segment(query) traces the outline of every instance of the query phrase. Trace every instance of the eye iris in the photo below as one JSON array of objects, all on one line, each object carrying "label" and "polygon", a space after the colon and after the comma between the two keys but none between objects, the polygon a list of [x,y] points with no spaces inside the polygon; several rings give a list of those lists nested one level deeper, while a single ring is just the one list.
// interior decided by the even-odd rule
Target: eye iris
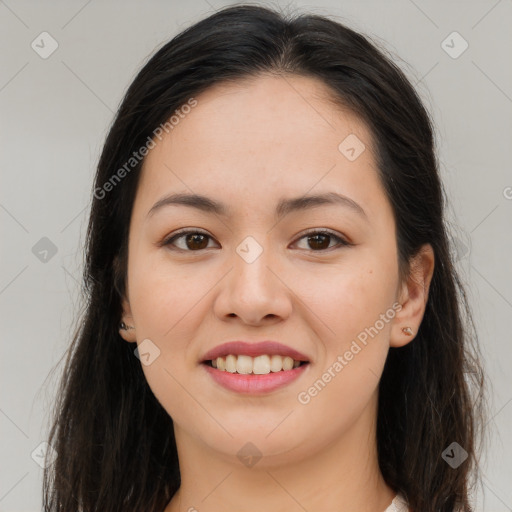
[{"label": "eye iris", "polygon": [[[186,236],[186,244],[189,249],[205,249],[208,244],[207,236],[203,234],[197,233],[193,233],[195,234],[190,234]],[[200,245],[200,247],[195,246],[191,247],[189,243],[190,242],[194,243],[198,242],[198,240],[201,246]],[[201,243],[201,237],[203,242],[202,246]]]},{"label": "eye iris", "polygon": [[[308,239],[309,243],[312,248],[323,249],[328,248],[330,239],[330,235],[324,234],[319,233],[319,234],[312,235],[308,237]],[[323,239],[324,245],[320,240],[319,245],[318,247],[318,243],[319,239]],[[311,244],[311,240],[314,240],[313,244]],[[325,246],[325,244],[326,239],[327,240],[327,244]]]}]

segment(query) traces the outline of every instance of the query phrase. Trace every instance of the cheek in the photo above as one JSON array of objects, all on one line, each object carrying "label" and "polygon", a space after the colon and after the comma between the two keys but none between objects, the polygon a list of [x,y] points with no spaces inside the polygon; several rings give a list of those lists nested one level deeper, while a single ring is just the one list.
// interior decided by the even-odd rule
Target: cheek
[{"label": "cheek", "polygon": [[200,279],[187,276],[188,272],[180,271],[175,265],[165,264],[159,259],[146,256],[143,260],[132,259],[133,267],[129,268],[130,302],[132,313],[137,322],[137,333],[139,345],[149,339],[152,347],[157,355],[150,364],[145,365],[141,359],[142,369],[148,384],[157,399],[170,416],[180,421],[184,410],[187,417],[191,414],[190,407],[190,397],[185,390],[190,388],[189,380],[195,359],[191,357],[190,335],[200,327],[200,323],[196,324],[198,317],[205,316],[200,299],[204,296],[206,283]]},{"label": "cheek", "polygon": [[[316,297],[322,322],[326,327],[323,331],[329,334],[323,339],[325,354],[309,381],[310,388],[304,389],[299,401],[312,414],[328,414],[333,424],[350,423],[358,416],[376,391],[388,352],[391,324],[396,312],[394,307],[397,273],[394,268],[392,253],[386,258],[368,253],[352,265],[347,265],[347,269],[332,275],[330,279],[319,285],[317,280]],[[331,407],[335,403],[341,407]]]},{"label": "cheek", "polygon": [[[386,313],[395,301],[397,273],[393,265],[393,254],[384,257],[369,250],[353,253],[340,264],[302,271],[300,279],[295,280],[294,292],[313,314],[310,321],[318,325],[320,338],[326,346],[327,351],[340,350],[345,346],[350,345],[350,341],[379,321],[380,315]],[[383,327],[380,321],[377,327],[384,334],[389,331],[389,321]]]},{"label": "cheek", "polygon": [[197,325],[198,317],[204,317],[201,299],[210,285],[203,279],[193,276],[189,271],[163,261],[159,254],[157,258],[147,254],[139,259],[135,255],[131,262],[133,266],[129,268],[130,304],[133,315],[137,320],[137,331],[139,343],[149,338],[156,348],[158,355],[149,365],[142,364],[142,369],[148,384],[160,404],[177,423],[205,423],[200,410],[191,406],[191,399],[187,391],[190,387],[190,373],[193,361],[190,357],[190,337],[200,326],[200,321]]},{"label": "cheek", "polygon": [[186,325],[190,329],[190,321],[195,318],[193,313],[201,308],[200,299],[213,284],[208,282],[208,277],[204,272],[200,278],[190,265],[181,266],[170,263],[165,257],[165,249],[159,249],[155,254],[135,255],[132,261],[133,266],[129,268],[130,302],[133,314],[140,326],[140,332],[146,337],[153,337],[161,342],[165,340],[173,340],[173,345],[183,339],[183,331]]}]

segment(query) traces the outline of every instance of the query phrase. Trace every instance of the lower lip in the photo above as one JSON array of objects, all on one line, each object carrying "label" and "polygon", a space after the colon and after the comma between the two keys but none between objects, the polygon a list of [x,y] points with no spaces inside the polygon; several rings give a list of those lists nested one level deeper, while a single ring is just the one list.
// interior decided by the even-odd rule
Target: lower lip
[{"label": "lower lip", "polygon": [[309,363],[290,370],[282,370],[278,372],[260,375],[231,373],[226,371],[219,370],[206,364],[202,365],[213,379],[222,386],[232,391],[247,394],[261,394],[268,393],[281,388],[291,383],[304,373]]}]

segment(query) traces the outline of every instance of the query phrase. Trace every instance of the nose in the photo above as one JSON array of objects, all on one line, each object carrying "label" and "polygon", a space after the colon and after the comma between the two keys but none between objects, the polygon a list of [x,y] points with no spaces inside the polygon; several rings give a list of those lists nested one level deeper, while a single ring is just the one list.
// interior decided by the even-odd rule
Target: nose
[{"label": "nose", "polygon": [[[215,302],[215,312],[218,317],[224,320],[235,317],[249,325],[267,325],[281,322],[290,316],[292,308],[292,299],[293,293],[281,267],[275,259],[271,257],[270,249],[261,247],[261,252],[254,260],[254,254],[249,258],[240,246],[230,259],[231,272],[219,283],[222,288]],[[250,248],[254,252],[254,245]]]}]

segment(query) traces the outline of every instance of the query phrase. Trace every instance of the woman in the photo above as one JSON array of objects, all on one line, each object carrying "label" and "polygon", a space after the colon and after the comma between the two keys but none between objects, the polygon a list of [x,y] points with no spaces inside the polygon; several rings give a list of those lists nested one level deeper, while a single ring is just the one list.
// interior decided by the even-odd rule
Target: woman
[{"label": "woman", "polygon": [[220,10],[176,36],[153,56],[130,85],[105,142],[97,171],[88,234],[84,281],[88,304],[68,357],[49,441],[58,456],[45,474],[44,510],[159,511],[383,511],[446,512],[471,510],[470,491],[477,469],[477,439],[481,423],[483,381],[469,308],[451,258],[443,214],[443,192],[437,168],[431,121],[419,98],[400,70],[365,37],[334,21],[315,15],[288,17],[264,7],[238,5]]}]

